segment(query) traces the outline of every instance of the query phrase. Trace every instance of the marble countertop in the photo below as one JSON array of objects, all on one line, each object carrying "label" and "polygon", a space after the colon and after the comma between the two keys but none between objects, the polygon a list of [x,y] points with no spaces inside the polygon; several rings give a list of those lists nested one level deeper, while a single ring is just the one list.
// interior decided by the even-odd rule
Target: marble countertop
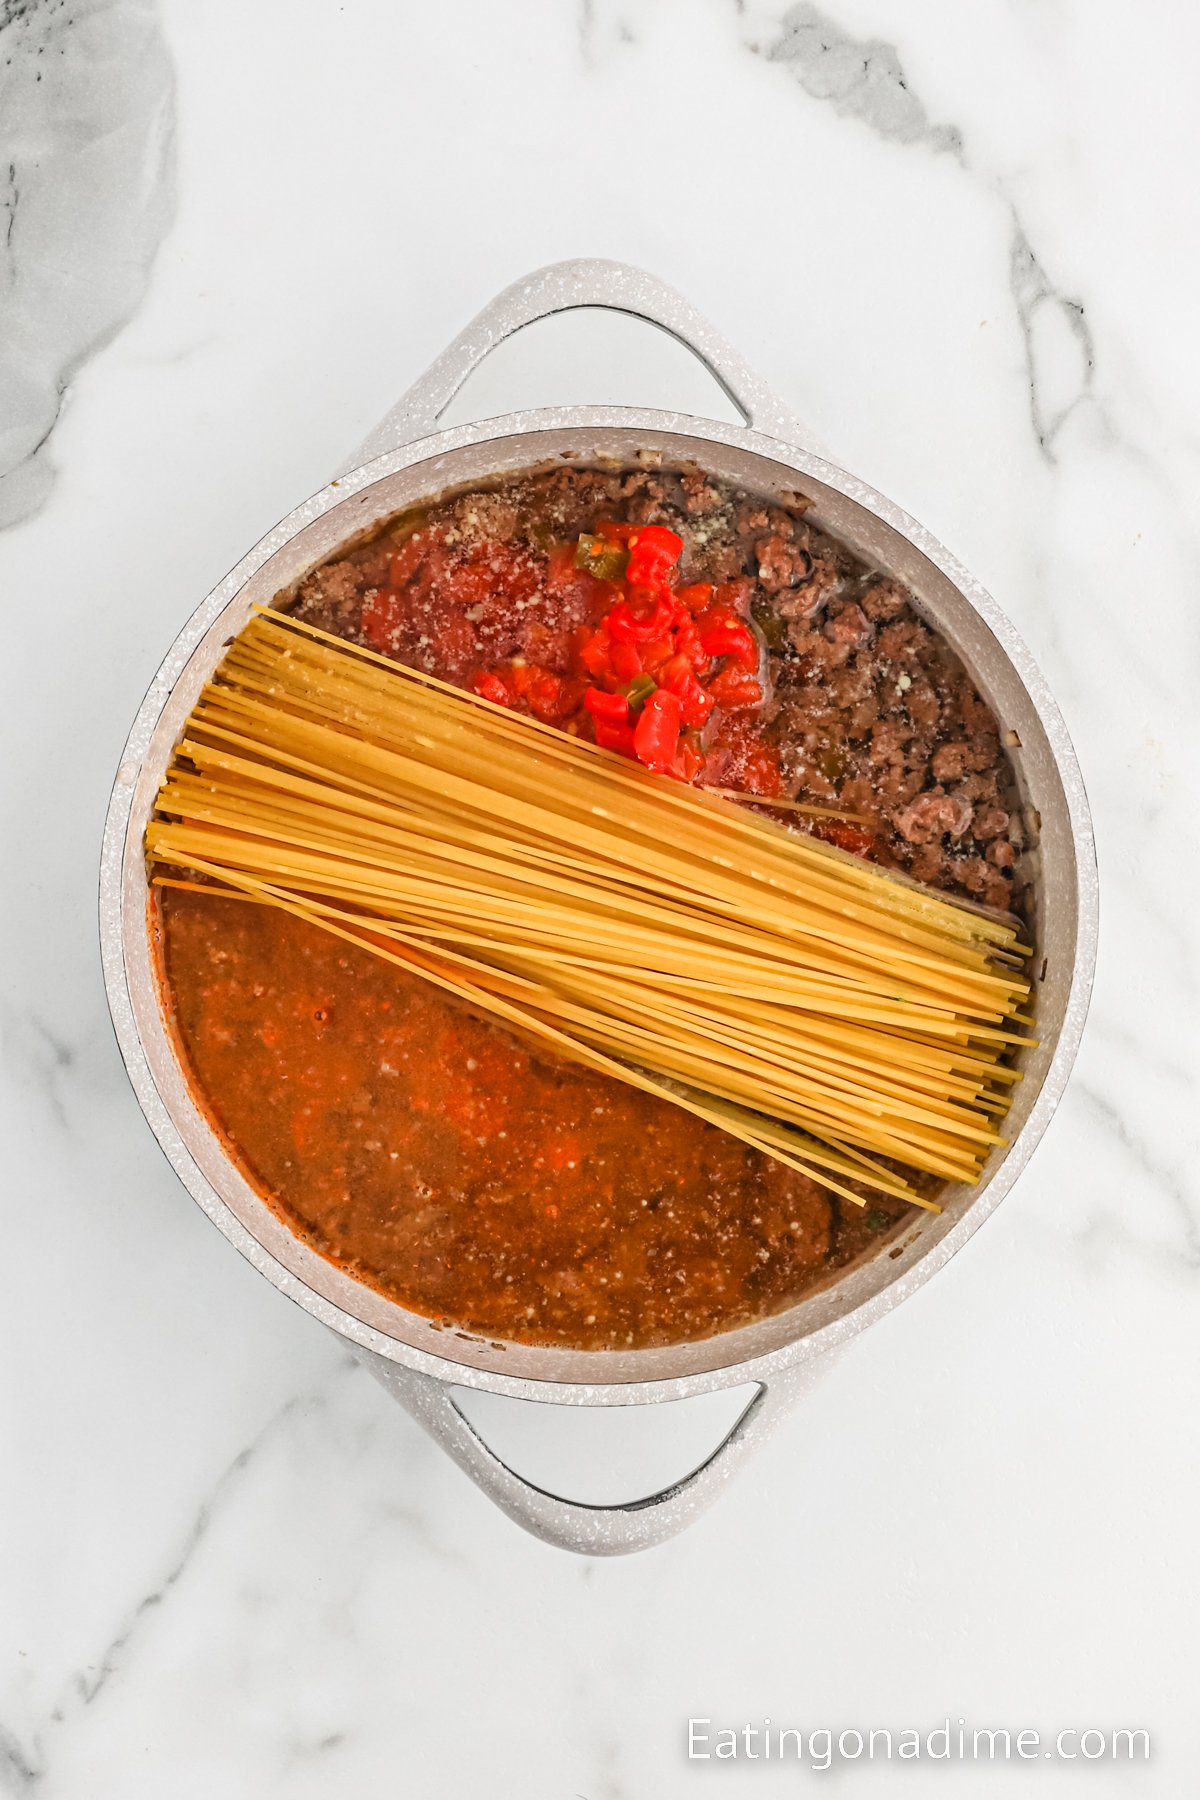
[{"label": "marble countertop", "polygon": [[[1054,0],[822,0],[522,0],[521,7],[311,0],[0,0],[0,586],[9,621],[3,704],[5,1254],[0,1289],[0,1792],[46,1800],[305,1800],[309,1796],[635,1800],[790,1791],[815,1771],[687,1760],[687,1719],[842,1727],[1147,1728],[1150,1763],[967,1765],[928,1780],[957,1797],[1062,1787],[1183,1799],[1200,1786],[1196,1639],[1200,1202],[1197,1186],[1197,610],[1200,360],[1195,351],[1198,18],[1171,0],[1129,10]],[[409,382],[494,291],[538,264],[586,254],[649,266],[705,310],[841,461],[915,513],[987,584],[1026,638],[1066,711],[1096,812],[1104,921],[1094,1011],[1074,1079],[1046,1142],[993,1221],[935,1281],[854,1344],[713,1510],[676,1542],[623,1562],[576,1560],[521,1535],[315,1323],[275,1293],[211,1228],[158,1155],[121,1070],[105,1008],[95,936],[95,868],[107,791],[128,725],[163,651],[194,604],[276,519],[323,482]],[[600,344],[561,321],[513,344],[457,403],[460,418],[529,400],[710,405],[684,353],[624,322]],[[912,1769],[859,1763],[829,1777],[876,1793],[932,1791]]]}]

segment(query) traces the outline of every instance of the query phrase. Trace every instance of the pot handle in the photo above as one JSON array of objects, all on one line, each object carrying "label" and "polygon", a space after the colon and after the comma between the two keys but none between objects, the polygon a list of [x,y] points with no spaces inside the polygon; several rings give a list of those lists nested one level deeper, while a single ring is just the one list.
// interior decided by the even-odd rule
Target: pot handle
[{"label": "pot handle", "polygon": [[644,1549],[673,1537],[701,1514],[790,1408],[817,1373],[814,1363],[793,1368],[762,1383],[724,1439],[700,1466],[670,1486],[643,1499],[615,1505],[595,1505],[567,1500],[535,1486],[504,1463],[480,1436],[453,1400],[449,1382],[394,1363],[353,1344],[353,1354],[503,1512],[527,1531],[555,1547],[590,1556],[616,1556]]},{"label": "pot handle", "polygon": [[667,332],[690,350],[707,369],[752,428],[791,444],[811,446],[811,435],[789,412],[745,360],[677,290],[647,272],[630,265],[602,259],[575,259],[548,265],[515,282],[495,297],[440,355],[375,428],[340,474],[437,431],[441,415],[466,378],[496,346],[529,324],[561,311],[598,306],[633,315]]}]

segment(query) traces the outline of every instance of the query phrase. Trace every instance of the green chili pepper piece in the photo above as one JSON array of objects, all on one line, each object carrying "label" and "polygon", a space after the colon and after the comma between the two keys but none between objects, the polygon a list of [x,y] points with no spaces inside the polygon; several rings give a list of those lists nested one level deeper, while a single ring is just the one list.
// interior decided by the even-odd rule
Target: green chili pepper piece
[{"label": "green chili pepper piece", "polygon": [[628,688],[624,689],[624,696],[631,706],[644,706],[658,684],[653,675],[635,675]]},{"label": "green chili pepper piece", "polygon": [[789,642],[787,621],[780,616],[769,602],[757,598],[752,602],[751,611],[752,617],[769,648],[777,651],[785,648]]},{"label": "green chili pepper piece", "polygon": [[631,709],[639,709],[656,689],[657,684],[652,676],[644,673],[634,678],[623,691]]},{"label": "green chili pepper piece", "polygon": [[628,551],[619,545],[613,544],[598,536],[586,534],[580,534],[574,560],[575,566],[600,579],[614,582],[620,580],[628,561]]}]

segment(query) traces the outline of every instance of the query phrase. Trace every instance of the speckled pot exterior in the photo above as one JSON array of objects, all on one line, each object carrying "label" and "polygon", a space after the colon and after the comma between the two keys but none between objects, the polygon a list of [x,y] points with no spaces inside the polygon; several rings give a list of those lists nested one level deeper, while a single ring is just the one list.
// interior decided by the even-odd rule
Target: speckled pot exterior
[{"label": "speckled pot exterior", "polygon": [[[1095,961],[1097,889],[1093,837],[1082,779],[1062,718],[1027,650],[989,595],[911,517],[804,446],[808,436],[744,363],[677,293],[640,271],[609,262],[555,264],[508,289],[455,341],[374,432],[349,470],[282,520],[199,606],[172,645],[137,715],[117,773],[105,831],[100,894],[102,952],[110,1006],[123,1057],[140,1104],[166,1155],[194,1198],[237,1249],[283,1292],[332,1329],[514,1519],[551,1542],[593,1555],[643,1548],[680,1530],[714,1495],[840,1344],[886,1313],[943,1265],[997,1206],[1031,1156],[1061,1097],[1083,1030]],[[1008,732],[1024,806],[1036,833],[1038,1020],[1042,1044],[1026,1056],[1007,1147],[992,1154],[979,1187],[951,1189],[941,1215],[921,1215],[900,1238],[783,1314],[698,1343],[642,1351],[588,1352],[500,1344],[436,1326],[354,1281],[294,1237],[233,1166],[188,1091],[161,1017],[148,937],[143,832],[158,786],[185,719],[228,638],[250,613],[348,538],[384,516],[449,489],[566,458],[591,465],[698,465],[729,482],[772,497],[803,491],[818,522],[913,589],[919,608],[955,648]],[[712,1458],[675,1487],[628,1507],[593,1507],[565,1501],[530,1486],[493,1456],[452,1402],[450,1384],[568,1405],[624,1405],[671,1399],[752,1381],[759,1392]],[[611,408],[539,409],[439,432],[436,420],[466,376],[495,344],[537,318],[578,306],[603,306],[634,314],[674,334],[707,364],[746,419],[745,427],[684,415]]]}]

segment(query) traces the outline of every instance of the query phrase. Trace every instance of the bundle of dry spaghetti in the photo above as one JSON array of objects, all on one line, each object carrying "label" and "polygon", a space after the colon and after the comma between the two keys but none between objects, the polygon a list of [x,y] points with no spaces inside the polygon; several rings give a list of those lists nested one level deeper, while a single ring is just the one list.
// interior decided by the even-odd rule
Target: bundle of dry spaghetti
[{"label": "bundle of dry spaghetti", "polygon": [[857,1201],[846,1180],[926,1203],[891,1165],[973,1182],[993,1144],[1018,1073],[1004,1060],[1029,1020],[1022,947],[1012,925],[888,874],[809,836],[384,659],[277,612],[258,613],[237,638],[195,707],[161,790],[146,845],[156,879],[277,906],[419,974],[546,1048],[668,1099]]}]

